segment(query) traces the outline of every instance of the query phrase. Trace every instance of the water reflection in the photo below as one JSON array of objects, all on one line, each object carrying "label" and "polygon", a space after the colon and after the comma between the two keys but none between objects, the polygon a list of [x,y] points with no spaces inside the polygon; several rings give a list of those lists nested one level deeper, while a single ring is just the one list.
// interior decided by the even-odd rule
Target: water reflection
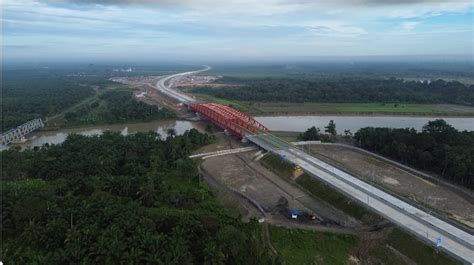
[{"label": "water reflection", "polygon": [[[363,127],[371,126],[376,127],[382,127],[403,128],[412,127],[419,130],[429,121],[437,118],[430,117],[406,117],[384,116],[273,116],[275,117],[256,117],[257,120],[272,130],[283,131],[303,131],[312,126],[315,126],[323,130],[330,120],[335,120],[337,131],[341,134],[348,129],[353,133]],[[17,145],[23,149],[37,146],[41,146],[46,143],[53,144],[58,144],[64,141],[68,134],[75,133],[88,136],[101,134],[107,130],[121,132],[122,135],[132,134],[137,132],[154,131],[165,137],[167,129],[174,128],[179,135],[190,129],[195,128],[203,132],[205,127],[204,122],[176,121],[154,121],[156,122],[94,126],[59,130],[57,131],[41,131],[32,133],[28,135],[28,141]],[[474,118],[443,118],[450,124],[459,130],[467,130],[474,131]]]},{"label": "water reflection", "polygon": [[[420,130],[428,121],[437,119],[432,117],[421,117],[377,116],[273,116],[275,117],[270,116],[266,117],[256,117],[256,120],[267,126],[270,130],[283,131],[303,131],[314,125],[322,130],[323,130],[330,120],[334,120],[338,133],[342,134],[347,129],[354,133],[361,128],[370,126],[372,127],[413,128]],[[474,118],[443,118],[447,122],[457,129],[460,130],[465,130],[474,131]]]},{"label": "water reflection", "polygon": [[66,140],[67,135],[74,133],[87,136],[95,135],[99,135],[106,131],[114,131],[119,132],[123,135],[132,134],[138,132],[154,131],[165,137],[166,135],[166,131],[171,128],[176,130],[177,134],[181,134],[190,129],[195,128],[201,131],[204,131],[205,125],[201,122],[179,121],[157,121],[153,122],[128,124],[92,126],[51,131],[39,131],[31,133],[27,137],[27,142],[15,145],[21,147],[22,149],[35,147],[36,146],[41,146],[46,143],[53,144],[59,144]]}]

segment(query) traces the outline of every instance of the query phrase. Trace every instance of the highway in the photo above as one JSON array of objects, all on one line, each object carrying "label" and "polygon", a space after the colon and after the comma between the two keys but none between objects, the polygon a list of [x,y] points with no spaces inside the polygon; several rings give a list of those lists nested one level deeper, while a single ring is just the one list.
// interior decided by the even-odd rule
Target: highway
[{"label": "highway", "polygon": [[308,154],[299,150],[294,146],[270,134],[261,134],[259,135],[248,135],[247,139],[251,141],[265,149],[275,153],[292,163],[299,165],[301,168],[314,177],[326,183],[362,204],[372,209],[391,221],[425,241],[432,245],[436,245],[437,241],[441,240],[439,248],[443,250],[465,263],[471,265],[474,261],[474,236],[447,223],[438,218],[403,201],[346,173]]},{"label": "highway", "polygon": [[[466,264],[474,264],[474,236],[402,200],[355,177],[302,151],[297,149],[295,145],[288,143],[269,133],[262,132],[258,134],[246,134],[245,138],[266,150],[279,155],[294,164],[298,165],[306,172],[336,189],[395,223],[405,230],[432,245],[438,245],[439,249],[446,252]],[[176,77],[194,74],[211,69],[209,66],[201,70],[182,73],[168,76],[157,82],[157,89],[184,104],[190,105],[197,102],[192,98],[170,88],[166,83]]]},{"label": "highway", "polygon": [[177,100],[182,103],[186,104],[195,103],[196,101],[194,98],[190,97],[172,89],[170,84],[166,85],[167,81],[168,83],[173,79],[178,77],[182,77],[188,75],[196,74],[202,72],[207,71],[211,69],[211,67],[207,66],[205,66],[205,68],[200,70],[181,73],[176,74],[167,76],[159,80],[156,84],[156,88],[161,92]]},{"label": "highway", "polygon": [[[213,157],[235,154],[245,152],[255,151],[261,149],[259,147],[254,145],[254,146],[239,148],[230,149],[222,150],[211,152],[194,154],[189,156],[189,158],[201,158],[205,159]],[[322,143],[319,141],[300,141],[296,142],[292,142],[291,144],[296,145],[308,145],[318,143]]]}]

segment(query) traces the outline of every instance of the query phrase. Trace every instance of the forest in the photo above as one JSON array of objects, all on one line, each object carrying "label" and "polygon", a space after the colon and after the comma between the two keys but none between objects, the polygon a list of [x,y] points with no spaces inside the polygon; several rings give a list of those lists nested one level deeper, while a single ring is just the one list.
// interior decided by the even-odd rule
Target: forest
[{"label": "forest", "polygon": [[254,220],[244,224],[237,215],[219,205],[215,196],[206,186],[200,183],[196,163],[187,157],[194,149],[213,141],[213,137],[193,129],[181,135],[170,134],[161,137],[153,132],[135,134],[126,136],[113,132],[107,132],[100,136],[69,135],[62,145],[49,145],[25,151],[8,150],[1,153],[3,161],[1,193],[2,199],[2,244],[0,258],[6,264],[275,264],[276,260],[270,253],[264,241],[259,224]]},{"label": "forest", "polygon": [[[474,85],[468,86],[456,81],[445,81],[440,79],[435,81],[407,81],[403,79],[392,78],[388,79],[376,78],[357,78],[353,77],[308,79],[302,78],[250,78],[224,77],[217,82],[223,83],[223,87],[215,88],[205,86],[192,89],[192,92],[206,94],[222,98],[243,101],[272,102],[367,102],[394,103],[446,103],[474,106]],[[226,87],[225,83],[231,85]]]},{"label": "forest", "polygon": [[474,189],[474,131],[459,131],[441,119],[437,119],[429,122],[423,127],[421,133],[414,129],[399,129],[366,127],[361,129],[355,133],[354,137],[356,144],[362,148],[375,152],[399,161],[408,165],[438,174],[440,177],[459,184],[470,189]]},{"label": "forest", "polygon": [[132,92],[128,89],[122,89],[118,88],[105,91],[97,99],[88,104],[84,104],[74,110],[69,111],[64,115],[66,125],[100,124],[108,124],[124,122],[134,122],[138,121],[143,122],[159,119],[167,119],[175,117],[175,114],[167,108],[163,108],[159,109],[157,106],[144,103],[135,99]]},{"label": "forest", "polygon": [[69,78],[65,75],[59,75],[44,71],[30,70],[11,70],[3,73],[2,95],[0,99],[2,111],[2,125],[1,130],[4,131],[35,118],[41,117],[42,118],[62,111],[85,98],[94,94],[94,90],[88,85],[83,85]]}]

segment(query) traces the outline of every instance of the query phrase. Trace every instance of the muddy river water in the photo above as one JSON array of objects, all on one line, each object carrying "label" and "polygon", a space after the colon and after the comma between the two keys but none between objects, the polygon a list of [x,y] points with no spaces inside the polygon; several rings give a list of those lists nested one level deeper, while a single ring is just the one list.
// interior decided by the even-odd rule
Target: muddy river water
[{"label": "muddy river water", "polygon": [[16,144],[22,148],[30,148],[36,146],[41,146],[46,143],[53,144],[58,144],[63,142],[66,138],[68,134],[74,133],[88,136],[101,134],[105,131],[114,131],[119,132],[123,135],[132,134],[138,132],[154,131],[165,137],[166,135],[166,131],[171,128],[176,129],[177,134],[181,134],[190,129],[195,128],[203,132],[206,125],[202,122],[178,121],[170,120],[172,121],[158,121],[142,123],[121,124],[109,125],[88,126],[84,127],[64,129],[51,131],[38,131],[27,135],[27,139],[26,143]]},{"label": "muddy river water", "polygon": [[[403,128],[413,128],[420,130],[428,121],[437,119],[434,117],[420,117],[398,116],[266,116],[264,117],[256,117],[257,120],[272,130],[283,131],[304,131],[310,127],[315,126],[323,131],[325,126],[327,126],[330,120],[334,120],[338,134],[343,134],[345,129],[348,129],[354,133],[362,127],[380,127]],[[442,118],[458,130],[465,130],[474,131],[474,118]]]},{"label": "muddy river water", "polygon": [[[359,129],[367,126],[401,128],[412,127],[419,130],[430,120],[436,119],[432,117],[416,117],[374,116],[274,116],[266,116],[264,117],[256,117],[257,120],[272,130],[285,131],[303,131],[312,126],[315,126],[323,130],[330,120],[335,120],[337,132],[341,134],[347,129],[354,133]],[[154,122],[126,124],[91,126],[76,128],[64,129],[53,131],[40,131],[32,133],[27,136],[28,141],[18,145],[22,148],[30,148],[36,146],[40,146],[46,143],[53,144],[57,144],[63,142],[66,138],[68,134],[75,133],[83,135],[97,135],[107,130],[120,132],[125,135],[137,132],[150,131],[154,131],[166,136],[166,130],[173,127],[179,135],[185,131],[194,128],[204,132],[205,125],[203,122],[181,121],[156,121]],[[443,118],[450,124],[459,130],[469,130],[474,131],[474,118]]]}]

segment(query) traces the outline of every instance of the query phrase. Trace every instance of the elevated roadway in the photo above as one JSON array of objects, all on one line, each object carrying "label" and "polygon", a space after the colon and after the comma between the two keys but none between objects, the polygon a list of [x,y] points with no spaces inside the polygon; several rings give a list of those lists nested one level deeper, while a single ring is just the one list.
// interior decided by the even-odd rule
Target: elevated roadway
[{"label": "elevated roadway", "polygon": [[315,178],[326,183],[362,204],[378,213],[428,243],[434,245],[465,263],[471,265],[474,261],[474,236],[432,215],[409,204],[381,190],[302,151],[297,149],[295,146],[280,139],[268,133],[257,135],[247,135],[246,138],[259,146],[278,155],[292,163],[298,165],[306,172]]},{"label": "elevated roadway", "polygon": [[395,197],[383,191],[298,149],[292,144],[286,142],[275,136],[263,125],[258,123],[251,117],[229,107],[213,103],[201,103],[190,97],[170,88],[169,82],[174,78],[209,70],[211,68],[206,66],[205,69],[168,76],[160,80],[157,84],[157,89],[181,102],[212,122],[227,131],[242,139],[247,139],[263,149],[274,153],[294,164],[298,165],[305,171],[315,178],[324,182],[336,189],[395,223],[407,231],[428,243],[449,254],[466,264],[474,264],[474,239],[473,235],[450,224],[431,214]]}]

